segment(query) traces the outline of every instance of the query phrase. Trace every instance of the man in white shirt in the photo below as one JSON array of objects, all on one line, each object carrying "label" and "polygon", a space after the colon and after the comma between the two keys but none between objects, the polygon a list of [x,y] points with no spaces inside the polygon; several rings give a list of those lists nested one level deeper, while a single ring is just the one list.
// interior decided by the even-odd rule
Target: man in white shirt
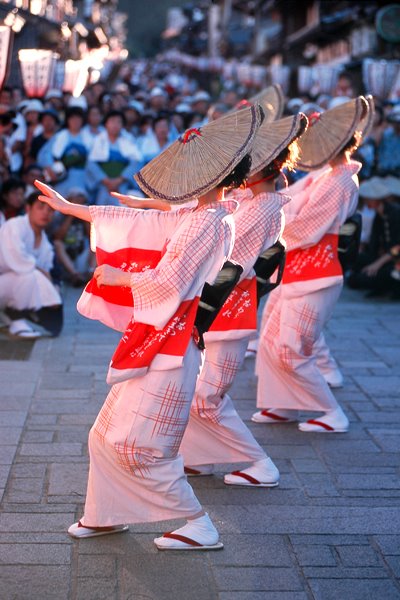
[{"label": "man in white shirt", "polygon": [[62,327],[62,301],[59,293],[51,280],[50,271],[53,265],[54,252],[44,230],[49,225],[54,213],[53,209],[38,201],[38,193],[32,193],[27,200],[26,210],[27,214],[9,219],[1,228],[0,233],[0,310],[4,310],[10,319],[9,326],[10,335],[26,338],[40,337],[40,332],[34,330],[30,324],[22,317],[27,317],[41,325],[52,335],[58,335]]}]

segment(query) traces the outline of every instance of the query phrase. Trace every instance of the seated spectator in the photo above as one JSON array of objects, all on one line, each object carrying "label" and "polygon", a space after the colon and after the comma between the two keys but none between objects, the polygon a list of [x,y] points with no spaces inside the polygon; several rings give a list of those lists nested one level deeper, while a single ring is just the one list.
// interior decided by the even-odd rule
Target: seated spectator
[{"label": "seated spectator", "polygon": [[110,196],[110,192],[126,193],[129,187],[133,185],[133,176],[141,164],[142,156],[130,135],[123,131],[124,121],[123,113],[116,111],[112,111],[106,115],[104,122],[105,131],[98,135],[91,150],[86,171],[87,180],[90,184],[90,189],[97,205],[114,204],[119,203],[116,199]]},{"label": "seated spectator", "polygon": [[380,175],[388,175],[399,176],[400,170],[400,104],[397,104],[387,115],[386,119],[390,126],[383,132],[382,137],[377,150],[377,170]]},{"label": "seated spectator", "polygon": [[32,192],[37,192],[37,188],[34,186],[34,182],[37,178],[39,180],[44,180],[44,172],[39,165],[33,163],[26,168],[25,168],[23,172],[22,179],[25,185],[24,198],[25,200],[29,197]]},{"label": "seated spectator", "polygon": [[6,140],[4,136],[0,135],[0,186],[6,180],[10,177],[10,152],[7,146]]},{"label": "seated spectator", "polygon": [[391,201],[391,192],[382,178],[375,177],[360,184],[359,194],[369,208],[372,208],[375,212],[370,238],[364,249],[360,254],[356,264],[346,280],[350,288],[370,290],[369,296],[380,296],[394,291],[393,280],[391,274],[394,268],[394,259],[391,252],[392,248],[400,244],[400,206],[396,203]]},{"label": "seated spectator", "polygon": [[87,116],[87,120],[86,124],[82,129],[82,134],[85,145],[90,152],[97,137],[100,133],[104,131],[104,127],[102,124],[103,116],[98,106],[94,105],[88,106]]},{"label": "seated spectator", "polygon": [[54,179],[50,176],[48,181],[57,181],[58,177],[56,172],[54,173],[54,167],[58,168],[58,164],[62,163],[66,173],[64,178],[55,185],[56,189],[62,194],[67,195],[69,189],[74,186],[85,187],[86,180],[85,169],[88,153],[88,148],[86,147],[82,133],[82,129],[85,123],[85,113],[83,109],[76,106],[72,106],[66,110],[65,127],[54,136],[54,140],[52,144],[53,163],[48,165],[40,165],[45,167],[49,167],[54,174]]},{"label": "seated spectator", "polygon": [[24,213],[24,200],[25,184],[22,180],[15,178],[10,178],[4,182],[1,190],[0,201],[0,223],[12,218],[20,215]]},{"label": "seated spectator", "polygon": [[372,129],[367,138],[363,138],[362,142],[354,156],[356,160],[360,160],[362,164],[362,168],[359,174],[360,180],[369,179],[374,175],[376,167],[377,155],[377,150],[381,140],[384,128],[384,122],[383,109],[379,106],[375,104],[374,124]]},{"label": "seated spectator", "polygon": [[[94,253],[90,249],[89,237],[90,235],[90,224],[70,216],[59,214],[55,215],[52,226],[52,238],[58,262],[63,272],[62,276],[74,286],[79,286],[87,282],[96,265],[96,258]],[[67,197],[70,202],[81,204],[87,204],[87,196],[85,190],[78,188],[72,188]]]},{"label": "seated spectator", "polygon": [[53,263],[54,251],[44,231],[52,219],[54,212],[48,205],[38,200],[38,193],[33,193],[27,200],[26,215],[13,218],[6,222],[0,229],[0,310],[3,310],[9,319],[9,331],[11,335],[26,338],[39,337],[40,333],[33,328],[27,319],[39,324],[51,335],[58,335],[62,327],[62,301],[58,291],[51,281],[50,273]]},{"label": "seated spectator", "polygon": [[9,106],[0,104],[0,135],[3,139],[5,144],[8,157],[10,173],[18,176],[22,167],[22,151],[26,136],[26,126],[25,121],[20,113],[17,115]]},{"label": "seated spectator", "polygon": [[40,121],[42,128],[42,132],[33,137],[30,147],[30,158],[35,162],[38,158],[41,150],[45,144],[52,140],[59,128],[60,122],[57,112],[51,109],[45,109],[40,115]]},{"label": "seated spectator", "polygon": [[170,125],[168,117],[162,115],[153,119],[151,127],[138,141],[138,143],[142,156],[144,164],[148,163],[168,146],[173,140],[170,139]]},{"label": "seated spectator", "polygon": [[43,126],[41,123],[41,115],[44,109],[42,101],[33,99],[26,102],[22,111],[26,124],[26,135],[23,149],[24,167],[27,167],[33,160],[31,156],[31,148],[33,139],[43,132]]}]

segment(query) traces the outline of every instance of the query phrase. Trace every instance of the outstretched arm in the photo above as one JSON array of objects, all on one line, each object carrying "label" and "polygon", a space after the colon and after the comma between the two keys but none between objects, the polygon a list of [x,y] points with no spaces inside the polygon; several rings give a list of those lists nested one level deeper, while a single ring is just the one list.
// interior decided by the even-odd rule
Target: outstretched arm
[{"label": "outstretched arm", "polygon": [[88,206],[72,203],[68,201],[51,187],[35,179],[35,185],[41,193],[39,197],[40,200],[47,203],[54,209],[64,214],[72,216],[88,222],[92,220]]},{"label": "outstretched arm", "polygon": [[112,196],[119,200],[120,203],[125,205],[131,208],[142,209],[152,209],[166,211],[170,211],[171,207],[169,203],[159,199],[147,198],[141,198],[129,195],[126,195],[115,192],[111,192]]}]

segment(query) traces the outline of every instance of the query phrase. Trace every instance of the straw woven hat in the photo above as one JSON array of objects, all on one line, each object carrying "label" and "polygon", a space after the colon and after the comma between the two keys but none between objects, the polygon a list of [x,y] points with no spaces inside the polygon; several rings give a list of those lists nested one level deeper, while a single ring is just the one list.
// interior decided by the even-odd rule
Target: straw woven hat
[{"label": "straw woven hat", "polygon": [[307,117],[302,112],[273,122],[263,122],[258,131],[254,140],[251,152],[252,162],[250,175],[252,175],[258,172],[270,163],[295,139],[300,135],[305,123],[307,123]]},{"label": "straw woven hat", "polygon": [[310,116],[309,126],[307,130],[301,137],[299,141],[300,151],[300,157],[296,165],[300,170],[309,171],[320,168],[334,158],[352,137],[356,130],[361,130],[360,122],[366,116],[368,109],[368,104],[364,97],[360,96],[352,100],[322,113]]},{"label": "straw woven hat", "polygon": [[372,95],[368,95],[364,97],[368,104],[368,110],[365,116],[361,119],[360,124],[360,130],[362,134],[362,138],[364,139],[368,137],[373,127],[374,122],[375,108],[374,100]]},{"label": "straw woven hat", "polygon": [[264,120],[268,122],[274,121],[280,119],[283,113],[285,100],[282,90],[279,84],[275,84],[266,88],[256,95],[249,99],[249,103],[254,104],[259,103],[264,111],[265,115]]},{"label": "straw woven hat", "polygon": [[163,199],[172,204],[181,204],[203,195],[218,185],[234,168],[250,150],[256,133],[261,123],[263,116],[263,111],[259,105],[254,105],[211,122],[202,127],[189,129],[185,132],[171,145],[149,163],[134,176],[141,189],[151,197]]}]

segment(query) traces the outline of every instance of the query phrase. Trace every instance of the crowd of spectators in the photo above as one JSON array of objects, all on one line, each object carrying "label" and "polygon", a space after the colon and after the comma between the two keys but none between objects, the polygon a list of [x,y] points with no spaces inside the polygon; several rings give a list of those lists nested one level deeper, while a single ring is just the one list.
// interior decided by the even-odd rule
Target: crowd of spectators
[{"label": "crowd of spectators", "polygon": [[[3,245],[13,243],[8,231],[12,219],[25,219],[34,231],[31,247],[22,239],[14,238],[15,247],[10,255],[32,255],[31,267],[36,268],[39,244],[49,241],[52,255],[51,264],[39,269],[55,289],[63,281],[76,286],[84,285],[96,265],[90,248],[88,228],[72,219],[51,214],[39,227],[29,222],[37,197],[33,183],[35,179],[46,181],[66,197],[76,202],[101,205],[119,203],[111,192],[141,194],[132,176],[137,171],[175,140],[187,127],[197,127],[226,113],[251,94],[229,81],[210,84],[211,93],[185,70],[161,62],[140,61],[124,66],[114,84],[104,81],[90,85],[76,98],[57,89],[51,89],[43,99],[25,99],[21,89],[5,87],[0,92],[0,311],[9,310],[9,329],[24,337],[32,337],[39,333],[26,322],[21,322],[25,308],[37,313],[45,306],[42,300],[24,307],[21,315],[7,309],[9,304],[2,279],[12,267],[12,259],[6,264],[1,264]],[[398,259],[400,243],[400,105],[377,103],[374,127],[358,151],[357,158],[362,161],[360,205],[364,218],[362,249],[359,261],[348,275],[349,286],[367,289],[370,294],[390,293],[399,297],[400,264]],[[358,94],[361,90],[355,89],[350,78],[343,74],[332,97],[325,95],[287,99],[285,111],[288,115],[306,108],[309,112],[323,110]],[[52,324],[50,334],[61,328]]]}]

